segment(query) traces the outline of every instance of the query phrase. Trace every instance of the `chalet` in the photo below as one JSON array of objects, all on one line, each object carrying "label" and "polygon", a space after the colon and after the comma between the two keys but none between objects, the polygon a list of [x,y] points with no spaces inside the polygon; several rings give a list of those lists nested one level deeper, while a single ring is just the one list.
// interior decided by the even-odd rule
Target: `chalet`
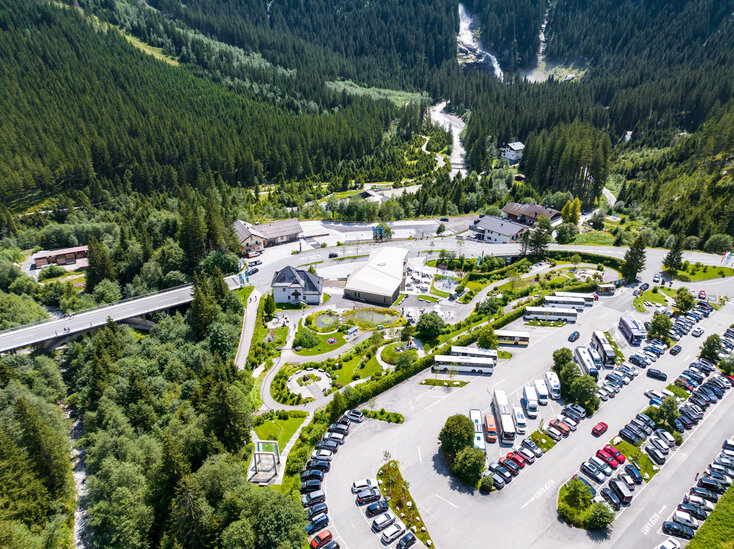
[{"label": "chalet", "polygon": [[88,250],[88,246],[79,246],[61,249],[51,250],[42,250],[32,255],[33,265],[36,270],[52,264],[63,265],[73,265],[77,268],[84,268],[88,267],[88,261],[87,256]]},{"label": "chalet", "polygon": [[561,211],[534,204],[521,204],[512,202],[507,204],[502,210],[501,215],[502,218],[529,226],[533,226],[541,216],[549,217],[552,227],[562,223]]},{"label": "chalet", "polygon": [[290,266],[287,266],[281,270],[274,273],[271,285],[273,292],[273,297],[276,303],[283,303],[296,304],[303,302],[310,304],[319,304],[321,300],[323,288],[323,278],[313,274],[305,270],[296,269]]},{"label": "chalet", "polygon": [[479,219],[478,222],[470,226],[470,229],[478,233],[478,238],[487,242],[502,243],[510,243],[519,241],[522,235],[528,228],[527,226],[498,217],[490,216],[486,215]]},{"label": "chalet", "polygon": [[302,232],[302,228],[296,217],[290,219],[280,220],[269,223],[254,225],[240,220],[234,221],[234,228],[241,246],[243,253],[254,252],[260,252],[266,247],[284,243],[297,241],[299,236]]},{"label": "chalet", "polygon": [[522,142],[512,142],[510,143],[505,143],[500,149],[500,153],[501,157],[507,160],[511,163],[515,163],[519,162],[522,158],[523,153],[525,146]]}]

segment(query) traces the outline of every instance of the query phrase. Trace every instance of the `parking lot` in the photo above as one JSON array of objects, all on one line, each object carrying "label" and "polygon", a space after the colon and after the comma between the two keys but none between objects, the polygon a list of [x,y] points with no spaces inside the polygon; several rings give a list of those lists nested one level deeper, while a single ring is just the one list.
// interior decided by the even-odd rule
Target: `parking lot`
[{"label": "parking lot", "polygon": [[[384,461],[385,450],[398,462],[436,547],[487,547],[487,540],[500,547],[588,547],[590,540],[611,547],[653,547],[667,538],[659,533],[659,527],[671,512],[730,432],[731,428],[721,419],[734,412],[734,400],[727,392],[722,401],[709,409],[704,420],[687,434],[684,444],[669,456],[661,471],[649,483],[637,488],[632,503],[617,513],[617,519],[609,533],[591,533],[566,526],[556,513],[558,488],[577,472],[581,461],[591,456],[619,431],[631,417],[648,406],[647,389],[661,390],[696,358],[702,340],[688,335],[681,339],[682,352],[675,357],[666,352],[654,365],[668,374],[668,383],[638,375],[613,398],[603,403],[593,418],[582,421],[578,430],[533,464],[527,466],[504,490],[485,496],[467,488],[451,477],[439,452],[438,434],[447,417],[457,413],[468,414],[470,407],[489,412],[494,388],[504,389],[512,405],[519,405],[522,386],[539,377],[552,365],[552,351],[562,346],[588,345],[593,330],[609,331],[628,357],[633,351],[615,328],[622,313],[647,321],[651,314],[633,313],[631,290],[622,290],[612,297],[606,297],[579,316],[578,324],[557,328],[523,326],[522,321],[507,327],[531,332],[531,343],[527,349],[512,349],[513,359],[500,361],[492,377],[461,376],[472,383],[462,388],[429,387],[418,385],[420,379],[433,376],[429,371],[405,382],[377,398],[370,407],[403,413],[407,421],[399,426],[371,420],[356,427],[336,457],[325,484],[332,521],[330,527],[345,548],[380,547],[379,538],[370,532],[369,523],[356,505],[350,487],[354,480],[373,477]],[[734,321],[734,307],[727,305],[699,323],[707,335],[721,332]],[[546,423],[560,412],[560,403],[551,401],[548,406],[541,406],[538,420],[529,420],[528,433],[536,429],[540,417]],[[599,438],[591,436],[591,428],[601,420],[609,425],[608,433]],[[487,444],[491,461],[511,450]],[[578,343],[568,344],[567,338],[574,329],[580,332]]]}]

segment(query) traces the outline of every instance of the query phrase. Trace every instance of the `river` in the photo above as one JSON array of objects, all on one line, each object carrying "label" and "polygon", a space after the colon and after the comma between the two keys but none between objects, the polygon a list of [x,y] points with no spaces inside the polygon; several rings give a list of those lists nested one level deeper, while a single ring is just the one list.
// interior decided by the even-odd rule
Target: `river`
[{"label": "river", "polygon": [[452,133],[452,150],[449,159],[451,166],[451,170],[450,174],[452,178],[459,172],[464,178],[468,173],[466,161],[466,151],[460,139],[461,134],[466,124],[460,117],[446,111],[447,102],[444,101],[431,107],[429,111],[432,122]]},{"label": "river", "polygon": [[503,73],[496,57],[492,54],[484,49],[476,36],[477,26],[471,16],[462,3],[458,3],[460,23],[460,28],[457,38],[457,46],[460,64],[465,65],[473,65],[491,67],[496,77],[501,80],[503,79]]}]

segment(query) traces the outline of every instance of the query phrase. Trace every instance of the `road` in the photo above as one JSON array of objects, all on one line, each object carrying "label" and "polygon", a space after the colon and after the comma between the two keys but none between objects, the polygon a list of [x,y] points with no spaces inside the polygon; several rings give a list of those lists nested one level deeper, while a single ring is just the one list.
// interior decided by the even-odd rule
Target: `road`
[{"label": "road", "polygon": [[[631,290],[625,288],[614,297],[604,298],[590,311],[582,313],[578,324],[561,328],[522,328],[531,331],[531,346],[525,350],[516,350],[514,358],[500,363],[491,377],[463,378],[473,380],[464,388],[421,387],[417,381],[432,374],[426,373],[416,376],[376,398],[370,408],[401,412],[407,420],[400,426],[370,420],[351,435],[337,456],[325,484],[331,516],[345,547],[358,549],[378,546],[352,501],[349,486],[355,479],[372,477],[383,462],[383,453],[387,451],[400,462],[400,468],[437,547],[485,548],[490,538],[495,546],[509,549],[532,547],[555,548],[588,547],[591,542],[617,548],[652,547],[664,539],[653,530],[644,535],[641,530],[652,514],[666,504],[667,513],[690,487],[694,476],[714,457],[716,445],[732,434],[730,422],[718,420],[731,414],[734,403],[733,390],[709,415],[644,490],[639,490],[631,506],[621,513],[607,540],[570,527],[559,521],[556,510],[558,489],[578,469],[580,462],[591,455],[616,433],[629,418],[648,404],[643,392],[650,388],[662,389],[666,384],[639,375],[613,399],[603,404],[592,421],[584,421],[576,432],[516,478],[502,491],[484,497],[471,491],[451,478],[438,451],[438,432],[448,416],[477,408],[487,412],[494,387],[506,390],[511,401],[518,404],[521,387],[532,379],[539,378],[550,365],[552,350],[567,344],[567,336],[575,329],[582,333],[578,344],[588,343],[592,329],[612,330],[619,343],[625,343],[615,329],[620,313],[633,311]],[[654,365],[667,372],[671,378],[684,369],[697,353],[701,340],[688,336],[681,341],[683,352],[676,357],[667,354]],[[734,306],[728,305],[700,323],[706,334],[720,332],[734,320]],[[598,420],[609,423],[609,434],[599,439],[592,437],[589,430]],[[541,409],[546,422],[560,410],[559,405],[554,402]],[[633,316],[645,320],[651,316],[633,312]],[[493,458],[501,453],[496,447],[489,450]],[[529,425],[529,432],[535,429],[537,420]]]}]

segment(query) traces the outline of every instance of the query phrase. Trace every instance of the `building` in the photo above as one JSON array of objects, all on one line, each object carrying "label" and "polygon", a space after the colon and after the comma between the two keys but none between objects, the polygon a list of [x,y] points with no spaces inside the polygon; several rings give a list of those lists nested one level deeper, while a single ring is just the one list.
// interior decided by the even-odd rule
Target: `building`
[{"label": "building", "polygon": [[497,217],[486,215],[479,219],[477,223],[470,226],[471,229],[479,233],[479,239],[489,242],[508,243],[519,241],[523,233],[527,230],[527,226]]},{"label": "building", "polygon": [[323,290],[323,278],[306,271],[287,266],[283,269],[274,273],[271,285],[274,299],[276,303],[285,303],[296,304],[303,302],[310,304],[320,304]]},{"label": "building", "polygon": [[367,264],[357,268],[350,274],[345,287],[344,295],[349,298],[388,306],[395,302],[404,286],[404,280],[406,272],[406,260],[408,249],[386,246],[372,250]]},{"label": "building", "polygon": [[302,228],[296,217],[291,219],[281,220],[263,224],[255,225],[239,220],[235,221],[234,228],[242,248],[242,253],[255,252],[260,252],[266,247],[284,243],[296,241],[302,232]]},{"label": "building", "polygon": [[512,142],[510,143],[505,143],[500,149],[501,157],[507,160],[511,163],[515,163],[520,161],[522,157],[525,146],[522,142]]},{"label": "building", "polygon": [[88,261],[87,257],[88,251],[88,246],[79,246],[61,249],[51,250],[42,250],[32,255],[33,265],[36,270],[52,264],[65,265],[73,265],[77,268],[84,268],[88,267]]},{"label": "building", "polygon": [[535,204],[521,204],[512,202],[505,205],[500,216],[505,219],[526,225],[533,226],[541,216],[549,217],[552,227],[562,223],[561,211]]},{"label": "building", "polygon": [[367,189],[362,191],[357,195],[369,202],[373,202],[378,203],[388,200],[388,197],[377,191],[373,189]]}]

